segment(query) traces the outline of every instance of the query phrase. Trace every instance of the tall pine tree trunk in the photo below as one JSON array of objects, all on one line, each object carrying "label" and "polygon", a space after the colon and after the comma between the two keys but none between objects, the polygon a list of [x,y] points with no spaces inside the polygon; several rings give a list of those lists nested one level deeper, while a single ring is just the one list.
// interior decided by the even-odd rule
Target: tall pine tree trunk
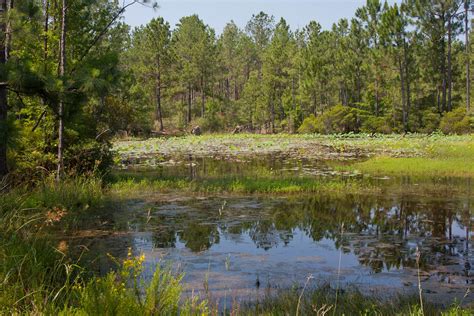
[{"label": "tall pine tree trunk", "polygon": [[402,62],[402,59],[399,55],[398,60],[399,67],[400,81],[401,93],[402,113],[402,118],[404,130],[405,133],[408,132],[407,109],[406,94],[405,77],[404,70],[404,66]]},{"label": "tall pine tree trunk", "polygon": [[205,111],[205,83],[204,78],[201,78],[201,117],[204,117]]},{"label": "tall pine tree trunk", "polygon": [[187,112],[187,122],[188,124],[191,123],[191,119],[192,119],[191,115],[192,103],[192,91],[190,85],[188,88],[188,98],[187,103],[188,107]]},{"label": "tall pine tree trunk", "polygon": [[[4,176],[8,173],[7,160],[7,142],[8,138],[7,125],[8,103],[7,94],[7,87],[6,78],[2,76],[0,86],[0,177]],[[0,28],[1,36],[0,59],[0,63],[2,66],[6,63],[7,59],[8,36],[7,35],[7,25],[6,21],[8,12],[7,0],[0,0]]]},{"label": "tall pine tree trunk", "polygon": [[446,60],[446,45],[444,37],[442,40],[441,47],[442,51],[440,55],[441,59],[441,69],[440,69],[442,77],[442,97],[441,102],[442,112],[445,112],[447,109],[447,81]]},{"label": "tall pine tree trunk", "polygon": [[375,85],[375,116],[378,116],[379,114],[379,92],[378,81],[376,78]]},{"label": "tall pine tree trunk", "polygon": [[404,67],[405,75],[406,95],[407,121],[407,133],[409,128],[408,124],[411,108],[411,82],[409,68],[408,48],[407,45],[406,38],[404,38],[403,41],[403,51]]},{"label": "tall pine tree trunk", "polygon": [[[64,91],[64,85],[59,102],[58,113],[59,124],[58,131],[58,146],[57,179],[58,183],[61,179],[64,171]],[[59,70],[59,76],[63,81],[64,79],[66,64],[66,25],[67,5],[66,0],[62,0],[61,19],[60,51]]]},{"label": "tall pine tree trunk", "polygon": [[48,63],[47,64],[48,58],[48,36],[47,34],[49,30],[49,0],[44,0],[43,8],[44,14],[44,24],[43,28],[44,36],[43,45],[44,53],[43,51],[44,57],[44,70],[45,74],[47,73]]},{"label": "tall pine tree trunk", "polygon": [[448,44],[447,65],[447,87],[448,91],[447,102],[447,110],[448,112],[452,110],[452,17],[449,17],[448,22]]},{"label": "tall pine tree trunk", "polygon": [[164,131],[163,118],[161,102],[161,89],[162,91],[161,82],[161,75],[159,72],[157,76],[156,96],[157,105],[156,110],[156,118],[159,122],[160,126],[160,132]]},{"label": "tall pine tree trunk", "polygon": [[469,12],[470,0],[465,0],[465,33],[466,55],[466,110],[468,114],[470,111],[470,78],[470,52],[469,31]]}]

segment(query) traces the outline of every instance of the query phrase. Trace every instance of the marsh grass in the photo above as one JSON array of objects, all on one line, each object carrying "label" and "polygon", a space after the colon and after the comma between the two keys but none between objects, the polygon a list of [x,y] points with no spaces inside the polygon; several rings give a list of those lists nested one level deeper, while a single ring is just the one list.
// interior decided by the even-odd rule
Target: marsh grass
[{"label": "marsh grass", "polygon": [[58,186],[52,181],[47,180],[40,186],[33,189],[23,188],[17,188],[0,195],[0,313],[8,309],[8,313],[21,313],[44,309],[53,302],[63,301],[67,297],[66,290],[70,281],[78,275],[79,271],[74,264],[48,236],[48,229],[52,226],[62,223],[67,216],[74,217],[74,213],[96,205],[102,200],[100,181],[95,179],[71,179]]},{"label": "marsh grass", "polygon": [[397,136],[373,140],[369,141],[362,138],[355,141],[342,141],[342,143],[354,148],[358,148],[367,150],[372,153],[372,158],[362,162],[357,162],[348,166],[339,166],[335,169],[342,170],[357,170],[365,174],[377,175],[431,177],[452,177],[469,178],[474,177],[474,135],[456,136],[444,136],[435,134],[430,136],[411,135],[407,137]]},{"label": "marsh grass", "polygon": [[447,177],[470,178],[474,177],[474,160],[470,157],[465,159],[451,158],[403,158],[381,157],[377,157],[363,162],[354,164],[344,169],[347,170],[357,170],[365,174],[380,176],[382,175],[397,176],[434,177]]},{"label": "marsh grass", "polygon": [[186,178],[166,178],[124,177],[110,185],[111,192],[120,194],[127,194],[133,192],[148,192],[159,191],[163,192],[178,191],[201,193],[223,193],[246,194],[260,193],[261,194],[292,194],[305,193],[327,192],[354,193],[362,191],[367,192],[379,192],[375,186],[356,180],[324,179],[310,178],[250,178],[244,177],[240,178],[232,177],[208,178],[196,180],[190,180]]},{"label": "marsh grass", "polygon": [[162,138],[154,138],[146,140],[124,141],[115,141],[114,148],[121,155],[125,156],[129,155],[182,153],[209,154],[218,153],[225,154],[250,155],[277,152],[288,152],[297,149],[305,149],[294,153],[301,156],[310,155],[312,149],[320,151],[323,146],[333,152],[340,153],[358,150],[370,154],[389,154],[393,156],[424,156],[433,152],[451,152],[457,148],[472,147],[474,143],[474,135],[453,136],[447,136],[439,134],[425,135],[421,134],[393,135],[345,134],[326,135],[312,134],[295,135],[283,134],[267,135],[245,134],[232,135],[226,134],[210,134],[197,137],[193,136]]},{"label": "marsh grass", "polygon": [[[268,297],[257,303],[248,304],[244,309],[244,314],[273,315],[364,315],[408,315],[419,316],[423,315],[419,303],[417,296],[403,296],[395,297],[390,299],[374,296],[367,296],[363,294],[355,288],[347,288],[343,292],[338,294],[337,303],[337,311],[335,308],[335,303],[337,292],[328,285],[323,285],[318,287],[307,289],[303,295],[301,295],[301,290],[296,289],[286,290],[281,290],[278,294]],[[432,304],[425,304],[424,309],[424,315],[453,315],[463,316],[472,315],[472,310],[468,308],[463,308],[455,303],[448,308],[443,309],[442,307]]]},{"label": "marsh grass", "polygon": [[471,195],[471,187],[469,178],[460,179],[444,178],[431,178],[407,179],[394,177],[389,179],[373,179],[369,177],[351,177],[347,178],[331,177],[309,178],[296,177],[292,178],[272,178],[229,177],[225,176],[218,178],[211,177],[191,180],[185,177],[150,177],[145,174],[137,175],[117,174],[113,182],[108,185],[107,190],[112,198],[126,198],[132,195],[138,196],[142,194],[163,193],[182,193],[202,195],[224,194],[237,195],[277,195],[294,196],[300,194],[328,194],[332,196],[363,195],[368,194],[389,194],[401,193],[431,196],[436,195],[449,195],[462,197]]}]

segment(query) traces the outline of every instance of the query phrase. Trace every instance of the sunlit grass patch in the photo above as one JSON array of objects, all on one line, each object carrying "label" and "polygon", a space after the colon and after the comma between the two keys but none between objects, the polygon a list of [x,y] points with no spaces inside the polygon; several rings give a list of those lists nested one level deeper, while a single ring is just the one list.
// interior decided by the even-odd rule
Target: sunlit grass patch
[{"label": "sunlit grass patch", "polygon": [[365,174],[376,175],[383,175],[400,176],[407,175],[412,176],[435,177],[474,177],[474,159],[470,158],[404,158],[382,157],[376,157],[363,162],[353,164],[348,168],[352,170],[357,170]]},{"label": "sunlit grass patch", "polygon": [[363,183],[356,179],[345,179],[347,180],[324,178],[249,178],[245,177],[239,178],[231,177],[211,178],[191,180],[183,178],[152,179],[136,178],[131,177],[117,180],[109,186],[112,193],[123,195],[133,193],[159,191],[163,192],[178,191],[201,193],[268,194],[278,194],[283,193],[287,194],[302,193],[327,192],[354,193],[362,192],[366,193],[373,192],[377,192],[377,188],[367,183]]},{"label": "sunlit grass patch", "polygon": [[99,205],[103,200],[103,184],[101,179],[93,177],[87,178],[76,178],[66,179],[57,184],[53,179],[46,179],[40,184],[34,188],[26,187],[17,187],[5,194],[0,195],[0,213],[6,212],[12,209],[21,208],[21,209],[44,210],[60,206],[72,210],[78,211],[87,209],[93,206]]}]

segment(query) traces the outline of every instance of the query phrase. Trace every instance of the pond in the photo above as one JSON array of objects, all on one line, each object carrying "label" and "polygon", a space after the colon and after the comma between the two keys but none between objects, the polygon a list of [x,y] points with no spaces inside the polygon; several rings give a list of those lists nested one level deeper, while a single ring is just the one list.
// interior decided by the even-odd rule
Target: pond
[{"label": "pond", "polygon": [[[223,194],[203,195],[179,192],[137,194],[126,198],[119,209],[108,212],[100,234],[83,232],[74,238],[73,244],[86,246],[89,250],[87,256],[108,253],[120,258],[125,256],[130,246],[136,254],[145,253],[147,271],[151,274],[157,264],[171,264],[177,270],[185,273],[184,282],[188,294],[197,293],[225,305],[238,301],[255,300],[287,288],[302,287],[310,276],[309,286],[329,285],[334,288],[355,287],[365,293],[386,297],[391,295],[417,293],[419,281],[427,298],[437,303],[450,303],[455,298],[462,302],[466,293],[474,284],[473,255],[472,210],[474,198],[470,193],[472,187],[470,179],[416,179],[396,179],[381,178],[369,180],[379,186],[389,188],[382,193],[366,194],[350,194],[248,195]],[[274,157],[236,159],[234,158],[186,157],[162,158],[156,163],[129,167],[116,173],[139,177],[180,177],[192,180],[209,177],[233,176],[258,177],[264,176],[331,177],[342,179],[359,175],[337,173],[333,166],[345,162],[296,160]],[[405,190],[407,181],[420,187],[442,183],[453,189],[436,195],[420,190]],[[103,255],[95,261],[99,270],[104,273],[110,268],[110,261]],[[455,189],[468,193],[454,195]]]}]

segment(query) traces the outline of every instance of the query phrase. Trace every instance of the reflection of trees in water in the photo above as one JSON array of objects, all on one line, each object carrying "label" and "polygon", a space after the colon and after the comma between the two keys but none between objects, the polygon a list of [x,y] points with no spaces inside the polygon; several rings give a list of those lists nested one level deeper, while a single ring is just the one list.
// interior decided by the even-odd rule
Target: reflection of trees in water
[{"label": "reflection of trees in water", "polygon": [[178,232],[179,239],[184,243],[187,248],[195,252],[203,251],[208,249],[214,244],[219,243],[220,237],[217,225],[213,224],[204,224],[192,222],[184,229]]},{"label": "reflection of trees in water", "polygon": [[264,250],[268,250],[279,245],[281,243],[288,245],[293,238],[293,234],[292,229],[283,229],[279,228],[277,223],[270,220],[264,220],[262,221],[258,221],[251,224],[247,231],[248,234],[258,248],[263,248]]},{"label": "reflection of trees in water", "polygon": [[[210,211],[208,202],[202,203],[199,217],[185,213],[173,218],[173,223],[167,225],[166,229],[157,230],[154,236],[154,244],[158,247],[175,247],[177,237],[191,250],[196,252],[208,249],[214,244],[219,243],[221,233],[236,240],[241,235],[247,234],[257,247],[267,250],[282,244],[287,246],[292,240],[296,229],[300,230],[316,242],[325,239],[333,240],[336,248],[351,251],[358,257],[361,264],[371,267],[375,272],[408,266],[415,267],[415,251],[418,246],[422,253],[422,265],[441,264],[450,255],[466,254],[464,243],[454,242],[453,229],[455,225],[465,230],[468,240],[472,216],[470,212],[472,202],[468,199],[452,199],[405,195],[389,196],[357,196],[347,195],[342,198],[328,195],[316,195],[311,197],[294,197],[265,205],[253,219],[241,220],[238,216],[247,212],[246,208],[227,209],[227,216],[220,218],[214,210]],[[341,226],[344,222],[344,232],[341,236]]]},{"label": "reflection of trees in water", "polygon": [[165,227],[155,230],[153,233],[152,239],[153,245],[156,248],[175,248],[176,246],[176,230],[171,227]]}]

